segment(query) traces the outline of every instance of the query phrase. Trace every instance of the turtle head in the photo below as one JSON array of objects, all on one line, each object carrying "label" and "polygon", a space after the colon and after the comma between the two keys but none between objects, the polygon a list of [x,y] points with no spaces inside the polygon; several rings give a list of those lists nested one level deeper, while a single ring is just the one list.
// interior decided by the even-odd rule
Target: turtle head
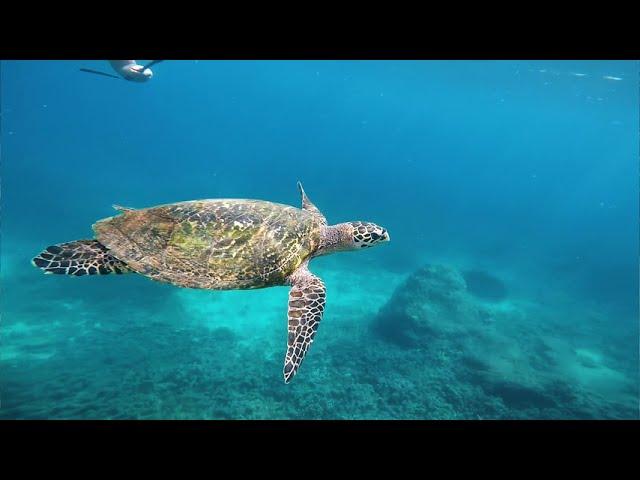
[{"label": "turtle head", "polygon": [[324,228],[317,254],[315,255],[324,255],[330,253],[341,251],[357,250],[371,247],[390,241],[390,236],[386,229],[374,223],[357,221],[355,222],[348,222],[326,227]]},{"label": "turtle head", "polygon": [[349,225],[351,229],[351,240],[353,248],[354,249],[368,248],[390,241],[390,236],[386,229],[374,223],[357,221],[358,222],[348,222],[347,225]]}]

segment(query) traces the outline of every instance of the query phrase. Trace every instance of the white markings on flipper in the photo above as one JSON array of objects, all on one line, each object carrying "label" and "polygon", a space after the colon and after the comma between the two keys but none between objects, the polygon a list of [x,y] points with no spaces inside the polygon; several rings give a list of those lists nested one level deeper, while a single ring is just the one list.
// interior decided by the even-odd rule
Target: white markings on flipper
[{"label": "white markings on flipper", "polygon": [[287,350],[285,357],[283,372],[285,383],[289,382],[296,374],[313,340],[323,315],[326,298],[326,287],[320,278],[312,274],[307,268],[306,262],[288,279],[292,287],[289,294],[288,313],[288,327]]}]

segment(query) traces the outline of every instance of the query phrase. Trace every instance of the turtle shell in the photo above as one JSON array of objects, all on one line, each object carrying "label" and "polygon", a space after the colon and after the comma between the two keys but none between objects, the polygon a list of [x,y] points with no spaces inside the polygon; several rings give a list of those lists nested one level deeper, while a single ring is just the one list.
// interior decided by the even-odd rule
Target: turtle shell
[{"label": "turtle shell", "polygon": [[284,284],[286,278],[317,248],[320,238],[320,227],[312,215],[305,211],[294,207],[265,201],[232,199],[190,201],[137,210],[127,209],[122,214],[98,221],[93,227],[97,239],[110,250],[113,255],[124,262],[134,271],[153,279],[185,287],[208,289],[250,289]]}]

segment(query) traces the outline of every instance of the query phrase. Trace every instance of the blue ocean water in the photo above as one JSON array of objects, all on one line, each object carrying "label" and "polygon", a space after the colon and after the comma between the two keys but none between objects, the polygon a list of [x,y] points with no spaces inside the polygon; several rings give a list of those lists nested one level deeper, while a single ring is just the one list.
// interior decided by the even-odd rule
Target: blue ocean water
[{"label": "blue ocean water", "polygon": [[[107,61],[2,61],[0,65],[2,211],[1,223],[0,418],[331,419],[639,418],[638,229],[639,61],[169,61],[153,66],[154,77],[143,85],[80,72],[79,67],[110,71]],[[287,287],[221,292],[182,289],[132,274],[75,278],[41,273],[29,260],[48,245],[92,237],[91,224],[114,213],[112,203],[137,208],[201,198],[253,198],[300,206],[297,179],[331,223],[355,220],[374,221],[389,230],[392,242],[379,247],[313,259],[310,267],[327,285],[327,307],[315,341],[293,382],[283,383],[282,365],[286,347]]]}]

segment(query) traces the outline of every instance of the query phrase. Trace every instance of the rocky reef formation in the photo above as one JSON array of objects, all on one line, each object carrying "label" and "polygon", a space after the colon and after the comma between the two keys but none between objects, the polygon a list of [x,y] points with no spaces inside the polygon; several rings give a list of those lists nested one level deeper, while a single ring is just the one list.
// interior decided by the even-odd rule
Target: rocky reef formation
[{"label": "rocky reef formation", "polygon": [[564,314],[521,299],[508,299],[506,286],[491,274],[479,271],[461,271],[441,265],[427,265],[412,273],[397,289],[375,318],[371,326],[374,335],[391,345],[405,349],[410,362],[416,364],[416,368],[434,369],[433,388],[441,388],[445,383],[451,391],[445,397],[454,411],[463,412],[464,417],[497,418],[587,418],[616,417],[618,411],[634,416],[631,407],[638,388],[631,376],[621,374],[622,365],[603,355],[604,345],[597,345],[591,332],[581,332],[578,325],[570,335],[567,329],[571,327],[556,320]]},{"label": "rocky reef formation", "polygon": [[331,294],[325,320],[296,381],[285,385],[281,375],[286,336],[285,315],[287,289],[219,292],[179,289],[151,282],[139,276],[103,277],[90,282],[62,282],[31,270],[3,277],[5,289],[0,362],[1,419],[432,419],[525,418],[638,418],[637,319],[630,329],[620,328],[624,321],[593,309],[580,299],[563,305],[542,303],[518,296],[513,276],[505,286],[491,271],[473,275],[445,266],[425,266],[406,277],[374,266],[369,270],[360,263],[341,262],[319,271]]},{"label": "rocky reef formation", "polygon": [[[500,310],[474,300],[474,294],[468,288],[464,273],[451,268],[439,265],[429,265],[419,269],[412,274],[398,287],[389,301],[380,311],[373,324],[374,331],[390,341],[407,346],[419,346],[424,343],[432,342],[435,337],[454,336],[481,335],[484,328],[493,323]],[[485,288],[481,284],[483,280],[489,279],[489,283],[494,284],[499,281],[485,273],[472,272],[476,289],[481,291]]]}]

